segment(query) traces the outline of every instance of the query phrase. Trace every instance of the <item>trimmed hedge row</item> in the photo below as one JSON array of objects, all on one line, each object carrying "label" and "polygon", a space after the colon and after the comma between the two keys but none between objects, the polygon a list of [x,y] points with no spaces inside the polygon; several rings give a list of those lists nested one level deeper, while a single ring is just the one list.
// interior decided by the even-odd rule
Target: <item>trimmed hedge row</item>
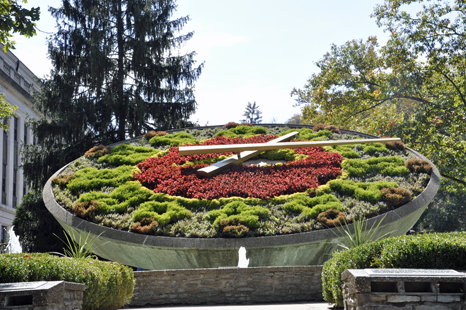
[{"label": "trimmed hedge row", "polygon": [[449,269],[466,270],[466,232],[454,233],[438,233],[393,237],[355,247],[347,251],[339,251],[334,253],[331,259],[326,262],[323,267],[322,276],[323,296],[325,301],[336,304],[338,306],[343,306],[341,273],[348,269],[381,268],[415,268],[438,269]]},{"label": "trimmed hedge row", "polygon": [[135,282],[132,269],[124,265],[118,263],[101,261],[87,258],[85,259],[78,259],[66,257],[60,257],[42,253],[33,253],[29,254],[21,253],[13,254],[0,254],[0,283],[6,283],[40,281],[67,281],[85,284],[85,288],[83,302],[83,310],[91,310],[95,309],[104,310],[111,310],[120,308],[130,301],[132,296]]}]

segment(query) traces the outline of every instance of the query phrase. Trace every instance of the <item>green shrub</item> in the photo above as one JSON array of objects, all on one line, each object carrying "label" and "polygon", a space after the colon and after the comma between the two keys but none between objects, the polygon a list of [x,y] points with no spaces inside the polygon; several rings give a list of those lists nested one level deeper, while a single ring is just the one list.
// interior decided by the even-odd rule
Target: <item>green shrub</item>
[{"label": "green shrub", "polygon": [[326,194],[318,196],[311,198],[303,194],[298,194],[293,197],[292,201],[285,204],[281,206],[281,209],[287,213],[296,214],[301,214],[307,219],[315,218],[321,213],[329,209],[336,209],[343,212],[343,207],[341,201],[337,198],[330,194]]},{"label": "green shrub", "polygon": [[148,201],[143,203],[139,206],[138,210],[134,211],[132,217],[134,222],[140,222],[144,218],[152,218],[157,221],[160,226],[164,226],[172,222],[174,222],[190,217],[191,211],[179,205],[175,202],[166,202]]},{"label": "green shrub", "polygon": [[253,229],[258,228],[260,224],[259,221],[264,220],[268,218],[270,214],[270,210],[266,208],[258,206],[254,206],[252,207],[247,205],[241,201],[234,201],[225,205],[222,209],[209,211],[203,218],[211,223],[213,227],[217,229],[221,228],[220,223],[222,220],[235,218],[238,219],[239,223],[243,225]]},{"label": "green shrub", "polygon": [[376,152],[383,153],[388,153],[389,151],[383,143],[367,143],[369,144],[365,144],[363,148],[364,152],[370,155],[374,155]]},{"label": "green shrub", "polygon": [[233,127],[227,130],[223,130],[216,133],[215,136],[216,137],[222,136],[230,138],[241,137],[243,138],[262,134],[267,134],[267,131],[265,127],[259,126],[253,126],[241,124],[235,127]]},{"label": "green shrub", "polygon": [[393,237],[355,247],[347,251],[340,251],[334,252],[332,258],[323,265],[322,277],[323,295],[326,302],[335,304],[338,306],[343,306],[341,273],[345,270],[350,269],[379,268],[417,268],[466,270],[466,232],[459,233],[441,233]]},{"label": "green shrub", "polygon": [[330,189],[344,195],[351,196],[359,200],[367,201],[372,203],[376,203],[382,200],[382,196],[381,189],[388,187],[398,187],[398,183],[394,182],[383,181],[363,183],[365,182],[355,182],[351,180],[332,180],[328,182]]},{"label": "green shrub", "polygon": [[99,206],[99,213],[107,214],[112,213],[125,213],[129,207],[134,207],[150,199],[153,194],[151,190],[142,186],[138,181],[131,181],[121,185],[110,193],[105,193],[92,191],[81,195],[77,203],[95,200]]},{"label": "green shrub", "polygon": [[356,151],[351,148],[352,147],[341,145],[337,145],[339,146],[333,146],[333,149],[337,151],[336,152],[340,153],[343,157],[350,158],[359,158],[360,156],[360,154]]},{"label": "green shrub", "polygon": [[279,160],[292,161],[296,160],[298,156],[296,154],[295,150],[291,149],[278,149],[276,150],[270,150],[260,153],[259,158],[264,158],[270,160]]},{"label": "green shrub", "polygon": [[106,154],[98,159],[98,162],[105,162],[109,164],[114,166],[127,165],[135,165],[143,161],[149,157],[154,156],[161,151],[153,148],[138,146],[134,146],[127,144],[123,144],[117,146],[112,149],[110,154]]},{"label": "green shrub", "polygon": [[66,187],[75,193],[82,191],[96,190],[106,186],[112,187],[116,187],[130,181],[136,168],[132,166],[124,165],[114,168],[116,169],[105,169],[89,168],[85,168],[76,172],[73,178],[68,183]]},{"label": "green shrub", "polygon": [[283,136],[287,134],[296,131],[300,133],[297,136],[293,137],[293,140],[298,140],[302,141],[311,140],[315,141],[317,140],[321,140],[324,138],[328,138],[333,136],[333,133],[329,130],[323,130],[316,132],[309,128],[301,128],[297,129],[291,129],[284,131],[279,134],[279,136]]},{"label": "green shrub", "polygon": [[79,259],[53,256],[48,254],[36,253],[28,254],[21,253],[17,254],[0,254],[0,282],[5,283],[20,282],[43,281],[64,281],[75,282],[85,284],[85,288],[83,300],[83,310],[115,310],[123,306],[128,303],[132,296],[135,282],[132,269],[119,263],[101,261],[87,258]]},{"label": "green shrub", "polygon": [[348,159],[342,162],[341,167],[347,171],[349,176],[356,176],[354,177],[364,176],[370,173],[378,173],[383,175],[394,176],[407,176],[410,172],[408,168],[404,167],[404,161],[401,157],[392,156],[390,157],[377,157],[365,159]]},{"label": "green shrub", "polygon": [[177,146],[187,144],[197,144],[200,142],[190,134],[183,132],[179,132],[177,133],[164,135],[162,136],[155,136],[153,137],[149,140],[149,144],[155,147],[164,146],[176,147]]}]

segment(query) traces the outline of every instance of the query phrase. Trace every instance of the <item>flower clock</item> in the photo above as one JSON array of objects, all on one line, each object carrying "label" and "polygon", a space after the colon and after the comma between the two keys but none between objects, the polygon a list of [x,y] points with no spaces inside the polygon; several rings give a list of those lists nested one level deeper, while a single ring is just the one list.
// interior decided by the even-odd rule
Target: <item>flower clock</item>
[{"label": "flower clock", "polygon": [[52,180],[55,200],[77,216],[100,225],[142,234],[165,236],[199,238],[235,238],[292,234],[328,228],[363,217],[375,216],[406,204],[422,192],[429,181],[432,170],[431,164],[407,151],[401,142],[338,145],[319,147],[281,148],[254,153],[253,164],[249,161],[229,167],[208,178],[198,174],[198,170],[223,161],[235,155],[231,152],[181,155],[179,149],[184,146],[204,146],[272,143],[275,138],[297,131],[291,142],[361,139],[358,135],[342,132],[334,126],[320,125],[309,128],[290,129],[283,126],[263,127],[230,123],[222,128],[193,129],[171,133],[151,131],[141,139],[111,147],[98,146],[91,149],[81,158],[72,163],[59,175]]}]

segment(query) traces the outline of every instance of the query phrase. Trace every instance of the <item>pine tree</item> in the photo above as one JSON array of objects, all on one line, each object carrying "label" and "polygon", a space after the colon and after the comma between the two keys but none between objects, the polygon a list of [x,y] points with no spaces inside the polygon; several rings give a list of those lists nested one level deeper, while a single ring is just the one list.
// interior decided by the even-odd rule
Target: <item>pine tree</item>
[{"label": "pine tree", "polygon": [[[31,126],[39,142],[34,146],[23,146],[22,155],[24,176],[33,192],[40,193],[47,179],[62,166],[77,158],[94,145],[111,143],[137,136],[151,129],[167,129],[184,127],[189,124],[188,117],[194,113],[196,106],[193,90],[194,84],[201,72],[202,64],[196,67],[194,52],[183,55],[177,54],[176,50],[184,42],[192,37],[193,33],[176,36],[190,18],[186,17],[170,20],[176,5],[174,0],[76,0],[72,2],[64,0],[60,8],[49,8],[57,22],[57,31],[49,40],[49,53],[53,67],[49,78],[45,80],[40,94],[36,96],[36,103],[45,116],[37,121],[31,120]],[[31,193],[17,211],[17,219],[27,218],[36,211],[30,208],[44,208],[38,200],[41,196]],[[32,245],[34,251],[44,251],[44,247],[34,248],[33,235],[37,233],[37,225],[15,227],[15,232],[23,238],[22,242]]]},{"label": "pine tree", "polygon": [[257,103],[255,101],[252,105],[249,101],[246,107],[245,111],[243,115],[246,118],[241,122],[247,122],[253,124],[257,124],[262,122],[262,113],[259,109],[259,106],[255,104]]}]

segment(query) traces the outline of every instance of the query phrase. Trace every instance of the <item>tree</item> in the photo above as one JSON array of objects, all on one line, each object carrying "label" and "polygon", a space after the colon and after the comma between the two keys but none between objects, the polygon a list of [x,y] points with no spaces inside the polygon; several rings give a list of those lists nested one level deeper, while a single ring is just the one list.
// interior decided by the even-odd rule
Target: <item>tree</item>
[{"label": "tree", "polygon": [[[14,49],[15,42],[11,40],[12,33],[19,33],[19,34],[27,37],[31,37],[36,34],[34,21],[39,20],[40,11],[39,7],[28,10],[21,7],[16,1],[8,0],[0,0],[0,43],[4,45],[3,49],[5,53],[10,49]],[[0,94],[0,119],[9,119],[10,117],[15,115],[16,106],[13,106],[6,102],[4,94]],[[9,127],[5,124],[0,125],[5,131]]]},{"label": "tree", "polygon": [[[22,155],[24,176],[32,190],[40,193],[47,179],[62,166],[81,156],[94,145],[111,143],[140,135],[148,130],[177,128],[191,125],[187,118],[195,111],[196,105],[193,91],[194,83],[201,72],[202,65],[195,67],[194,52],[183,55],[176,54],[175,49],[192,37],[193,33],[176,36],[189,17],[169,20],[176,6],[173,0],[103,0],[94,1],[77,0],[72,3],[65,0],[60,8],[50,8],[51,13],[57,19],[57,32],[49,40],[49,53],[53,67],[49,78],[43,81],[41,92],[34,98],[44,115],[40,120],[31,120],[31,127],[39,142],[35,145],[22,146]],[[35,195],[17,209],[17,218],[26,218],[35,212],[34,208],[44,208],[40,201],[40,195]],[[34,236],[37,232],[38,225],[15,227],[16,234],[23,236],[22,242],[34,245]],[[36,221],[41,221],[43,216],[39,214]]]},{"label": "tree", "polygon": [[[38,21],[40,16],[40,8],[38,7],[28,10],[19,5],[16,0],[0,0],[0,41],[4,46],[4,53],[9,49],[14,49],[15,42],[11,40],[12,33],[18,33],[23,36],[30,37],[36,35],[35,25],[34,21]],[[23,4],[28,2],[23,0]]]},{"label": "tree", "polygon": [[302,116],[300,114],[296,114],[291,117],[291,118],[286,121],[286,124],[301,124],[302,122]]},{"label": "tree", "polygon": [[449,2],[429,2],[414,16],[403,10],[404,5],[423,1],[411,0],[387,0],[381,5],[376,6],[374,13],[378,25],[385,28],[391,35],[386,45],[380,48],[375,38],[371,37],[365,42],[358,40],[350,41],[341,46],[332,45],[330,52],[317,62],[320,72],[312,75],[303,90],[295,89],[291,93],[297,96],[297,103],[303,105],[303,117],[307,122],[332,124],[345,128],[364,131],[385,136],[398,136],[409,146],[425,155],[435,163],[443,177],[452,181],[447,187],[452,191],[466,191],[466,185],[466,98],[466,56],[463,52],[466,48],[466,34],[463,29],[466,24],[465,4],[459,0],[450,5]]},{"label": "tree", "polygon": [[241,122],[247,122],[253,124],[257,124],[262,122],[262,115],[261,117],[262,112],[259,110],[259,106],[258,106],[255,101],[252,105],[249,101],[243,115],[246,118]]}]

